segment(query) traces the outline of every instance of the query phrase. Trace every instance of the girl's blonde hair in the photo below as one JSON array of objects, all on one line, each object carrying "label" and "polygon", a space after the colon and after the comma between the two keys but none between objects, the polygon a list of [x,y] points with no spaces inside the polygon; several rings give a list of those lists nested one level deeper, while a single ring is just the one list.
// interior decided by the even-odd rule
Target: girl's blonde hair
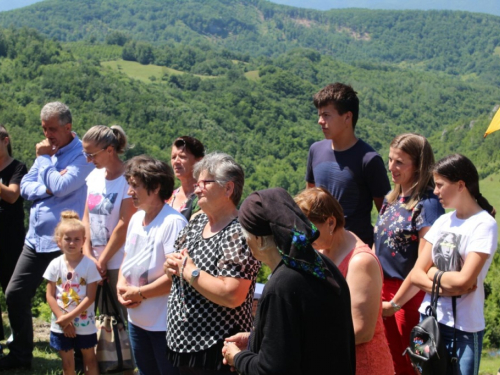
[{"label": "girl's blonde hair", "polygon": [[61,212],[61,219],[57,226],[56,226],[54,234],[54,238],[56,242],[62,237],[64,232],[70,228],[76,230],[81,230],[85,235],[85,228],[83,224],[80,220],[79,216],[76,212],[71,210]]},{"label": "girl's blonde hair", "polygon": [[[392,148],[398,149],[409,155],[415,168],[415,175],[410,198],[408,202],[403,205],[406,209],[413,209],[417,203],[421,200],[425,192],[434,186],[434,182],[432,176],[432,167],[434,163],[434,156],[432,148],[426,138],[421,135],[413,133],[407,133],[396,136],[389,146]],[[397,201],[401,192],[401,185],[395,184],[394,189],[386,195],[387,203],[391,204]]]}]

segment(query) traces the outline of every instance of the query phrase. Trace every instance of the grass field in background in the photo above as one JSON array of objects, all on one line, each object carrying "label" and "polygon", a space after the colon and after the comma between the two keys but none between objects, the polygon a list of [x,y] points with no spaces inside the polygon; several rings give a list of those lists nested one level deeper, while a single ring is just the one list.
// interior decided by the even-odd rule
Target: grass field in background
[{"label": "grass field in background", "polygon": [[252,70],[254,71],[249,71],[244,74],[247,79],[254,81],[256,81],[260,79],[259,72],[258,70]]},{"label": "grass field in background", "polygon": [[[181,75],[185,74],[184,72],[163,66],[148,64],[150,65],[143,65],[137,62],[131,61],[127,61],[119,59],[121,60],[105,61],[101,62],[101,66],[110,68],[122,72],[131,78],[139,80],[148,83],[160,80],[166,75]],[[216,78],[215,77],[209,76],[197,75],[195,74],[194,76],[204,79]],[[150,78],[155,77],[154,80]]]}]

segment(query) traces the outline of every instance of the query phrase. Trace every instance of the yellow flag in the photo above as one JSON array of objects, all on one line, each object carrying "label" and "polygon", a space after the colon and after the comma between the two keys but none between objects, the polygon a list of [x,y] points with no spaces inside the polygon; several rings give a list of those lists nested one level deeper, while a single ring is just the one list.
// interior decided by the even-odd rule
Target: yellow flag
[{"label": "yellow flag", "polygon": [[500,130],[500,108],[499,108],[492,120],[484,135],[484,137],[495,131]]}]

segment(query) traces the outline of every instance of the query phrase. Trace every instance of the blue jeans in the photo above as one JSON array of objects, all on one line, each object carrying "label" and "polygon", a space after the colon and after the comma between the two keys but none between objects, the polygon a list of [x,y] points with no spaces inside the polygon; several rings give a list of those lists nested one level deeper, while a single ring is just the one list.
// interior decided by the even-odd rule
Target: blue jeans
[{"label": "blue jeans", "polygon": [[[479,370],[484,332],[485,331],[473,332],[466,332],[456,329],[457,347],[457,354],[458,360],[457,373],[453,374],[451,368],[448,369],[448,374],[451,375],[477,375]],[[453,346],[454,328],[439,323],[439,328],[451,358],[453,351]]]},{"label": "blue jeans", "polygon": [[139,370],[139,374],[144,375],[178,375],[179,373],[177,368],[172,366],[172,364],[166,359],[166,331],[148,331],[134,325],[129,320],[128,327],[132,351],[136,365]]}]

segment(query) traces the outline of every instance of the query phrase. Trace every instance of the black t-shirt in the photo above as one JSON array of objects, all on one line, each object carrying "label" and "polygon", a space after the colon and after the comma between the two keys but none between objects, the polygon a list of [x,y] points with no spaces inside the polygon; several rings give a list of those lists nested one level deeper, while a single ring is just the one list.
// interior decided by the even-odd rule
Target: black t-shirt
[{"label": "black t-shirt", "polygon": [[[17,225],[24,224],[23,198],[20,195],[16,202],[12,204],[0,199],[0,228]],[[27,172],[26,164],[14,159],[7,167],[0,171],[0,178],[3,184],[7,186],[11,184],[20,184],[23,177]]]}]

